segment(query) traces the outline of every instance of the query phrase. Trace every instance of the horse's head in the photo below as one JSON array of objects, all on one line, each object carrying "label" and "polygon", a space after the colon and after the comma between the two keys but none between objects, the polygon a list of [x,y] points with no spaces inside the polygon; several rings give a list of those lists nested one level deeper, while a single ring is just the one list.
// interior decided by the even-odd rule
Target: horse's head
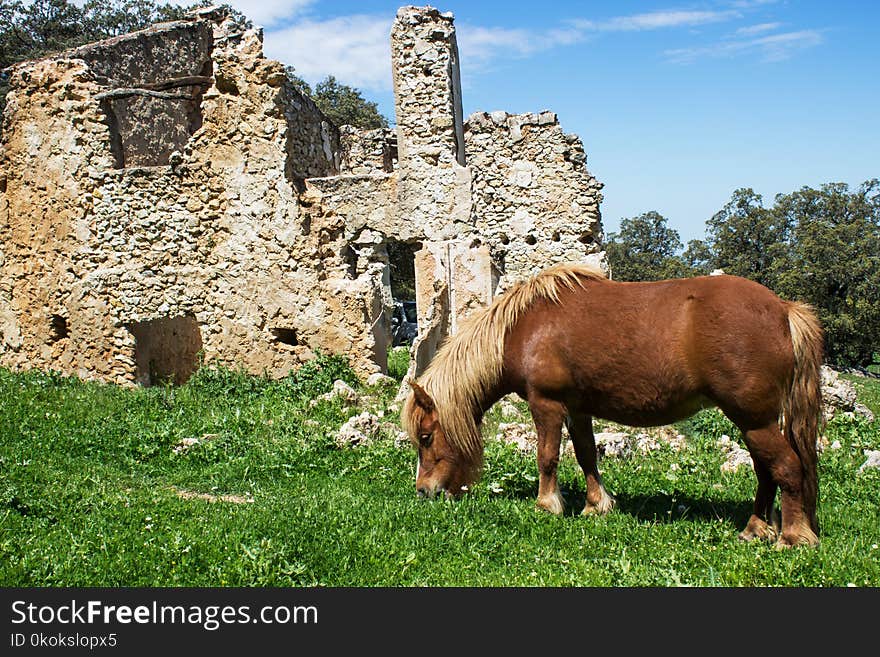
[{"label": "horse's head", "polygon": [[418,454],[416,477],[416,489],[420,497],[432,497],[443,494],[448,498],[460,496],[477,479],[479,467],[446,433],[440,422],[438,412],[434,401],[423,388],[414,382],[410,382],[413,392],[409,399],[404,413],[406,427],[410,439]]}]

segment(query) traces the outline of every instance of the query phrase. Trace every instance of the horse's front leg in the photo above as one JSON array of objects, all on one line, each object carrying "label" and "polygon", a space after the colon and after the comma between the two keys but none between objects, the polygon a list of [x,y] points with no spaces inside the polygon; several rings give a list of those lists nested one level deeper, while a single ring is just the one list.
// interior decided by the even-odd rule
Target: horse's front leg
[{"label": "horse's front leg", "polygon": [[562,424],[566,413],[564,406],[558,402],[536,395],[529,395],[529,405],[536,428],[538,439],[537,459],[539,475],[539,487],[536,507],[558,515],[564,512],[564,502],[558,485],[557,470],[559,462]]}]

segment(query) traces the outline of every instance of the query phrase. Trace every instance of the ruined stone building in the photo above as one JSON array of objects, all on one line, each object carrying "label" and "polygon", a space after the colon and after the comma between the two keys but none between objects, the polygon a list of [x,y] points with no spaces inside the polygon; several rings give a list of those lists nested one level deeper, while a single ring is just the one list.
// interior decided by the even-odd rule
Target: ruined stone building
[{"label": "ruined stone building", "polygon": [[287,81],[283,64],[264,58],[260,30],[241,30],[219,10],[204,10],[185,21],[168,23],[12,67],[0,156],[0,366],[17,369],[36,367],[107,382],[148,384],[170,377],[181,383],[203,362],[281,377],[319,351],[347,354],[362,375],[385,370],[389,343],[390,289],[388,247],[402,242],[414,250],[419,326],[414,362],[420,368],[459,320],[517,279],[560,260],[601,259],[600,185],[586,169],[583,145],[577,136],[564,133],[552,111],[518,115],[496,112],[462,116],[458,53],[452,16],[429,7],[400,8],[391,35],[397,130],[362,131],[333,125]]}]

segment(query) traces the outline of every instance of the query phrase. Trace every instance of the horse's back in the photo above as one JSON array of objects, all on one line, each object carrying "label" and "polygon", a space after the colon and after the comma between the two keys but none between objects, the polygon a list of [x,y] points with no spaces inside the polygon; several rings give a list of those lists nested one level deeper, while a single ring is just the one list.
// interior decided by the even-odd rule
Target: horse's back
[{"label": "horse's back", "polygon": [[772,406],[778,394],[777,383],[792,368],[786,304],[767,288],[749,280],[731,276],[710,276],[650,282],[585,281],[583,287],[560,294],[559,303],[547,301],[536,303],[509,335],[505,364],[522,388],[540,386],[551,394],[568,395],[568,404],[579,400],[594,414],[632,424],[664,424],[690,415],[704,405],[753,404],[764,395]]}]

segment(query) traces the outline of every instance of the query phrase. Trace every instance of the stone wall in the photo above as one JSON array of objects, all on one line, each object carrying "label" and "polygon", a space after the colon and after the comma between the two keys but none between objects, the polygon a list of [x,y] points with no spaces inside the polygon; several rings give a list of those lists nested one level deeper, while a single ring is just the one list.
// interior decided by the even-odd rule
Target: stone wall
[{"label": "stone wall", "polygon": [[576,135],[563,133],[555,113],[546,111],[539,113],[511,115],[504,112],[476,113],[468,118],[465,130],[466,147],[473,180],[473,211],[475,228],[490,247],[497,267],[511,279],[529,276],[552,264],[567,261],[600,260],[602,235],[599,206],[602,186],[586,169],[586,158],[582,142]]},{"label": "stone wall", "polygon": [[347,125],[340,127],[340,173],[344,174],[363,175],[374,173],[391,173],[396,169],[398,158],[397,137],[394,131],[384,128],[368,130],[361,130],[353,126]]},{"label": "stone wall", "polygon": [[583,146],[576,136],[564,134],[552,112],[522,115],[478,113],[463,121],[453,18],[432,8],[404,7],[399,11],[391,35],[398,124],[395,131],[335,126],[287,80],[281,63],[263,58],[260,30],[242,31],[218,9],[201,10],[191,18],[12,67],[0,156],[0,366],[16,368],[41,367],[106,382],[151,384],[166,378],[182,383],[202,361],[281,377],[319,351],[347,354],[362,375],[385,370],[389,339],[391,299],[388,245],[400,241],[418,251],[415,258],[421,337],[412,362],[426,364],[445,335],[512,281],[559,260],[601,258],[600,185],[586,170]]},{"label": "stone wall", "polygon": [[[90,210],[98,172],[112,169],[116,162],[110,147],[110,130],[99,102],[90,100],[102,90],[81,60],[64,59],[31,63],[14,69],[10,77],[11,92],[7,98],[1,168],[6,182],[0,204],[0,240],[2,271],[0,278],[0,309],[2,336],[2,365],[22,367],[40,365],[63,371],[75,370],[78,364],[76,354],[79,327],[104,322],[103,318],[81,318],[71,306],[78,303],[73,291],[81,275],[71,265],[76,253],[90,240]],[[109,365],[97,369],[96,376],[112,376]],[[64,331],[50,330],[52,326],[67,325]]]},{"label": "stone wall", "polygon": [[210,83],[213,36],[209,23],[176,22],[154,27],[141,32],[137,38],[123,36],[70,51],[67,57],[85,62],[91,76],[106,90],[94,96],[101,102],[111,134],[111,144],[117,167],[167,165],[171,153],[182,148],[201,124],[201,96]]},{"label": "stone wall", "polygon": [[[338,130],[287,82],[281,64],[263,58],[259,32],[249,32],[230,39],[225,22],[204,19],[171,24],[74,51],[69,57],[22,64],[13,70],[4,146],[8,219],[4,226],[3,298],[8,299],[4,336],[3,364],[22,367],[36,361],[87,378],[129,382],[138,377],[138,343],[130,327],[164,318],[191,317],[198,323],[204,359],[280,376],[314,353],[310,346],[279,334],[313,302],[301,274],[303,232],[297,195],[305,177],[337,172]],[[214,72],[211,83],[199,99],[201,126],[157,166],[120,166],[113,148],[118,117],[110,116],[106,99],[124,85],[152,85],[146,72],[135,80],[132,62],[145,47],[156,52],[164,44],[172,54],[157,61],[176,60],[175,54],[196,59],[195,69]],[[64,318],[69,328],[66,338],[53,341],[45,329],[55,316]],[[191,74],[192,69],[159,72],[159,76]],[[152,109],[167,118],[165,98]],[[211,49],[203,47],[205,30],[214,39]],[[89,61],[101,61],[100,71],[91,70]],[[179,44],[201,44],[191,52]]]}]

